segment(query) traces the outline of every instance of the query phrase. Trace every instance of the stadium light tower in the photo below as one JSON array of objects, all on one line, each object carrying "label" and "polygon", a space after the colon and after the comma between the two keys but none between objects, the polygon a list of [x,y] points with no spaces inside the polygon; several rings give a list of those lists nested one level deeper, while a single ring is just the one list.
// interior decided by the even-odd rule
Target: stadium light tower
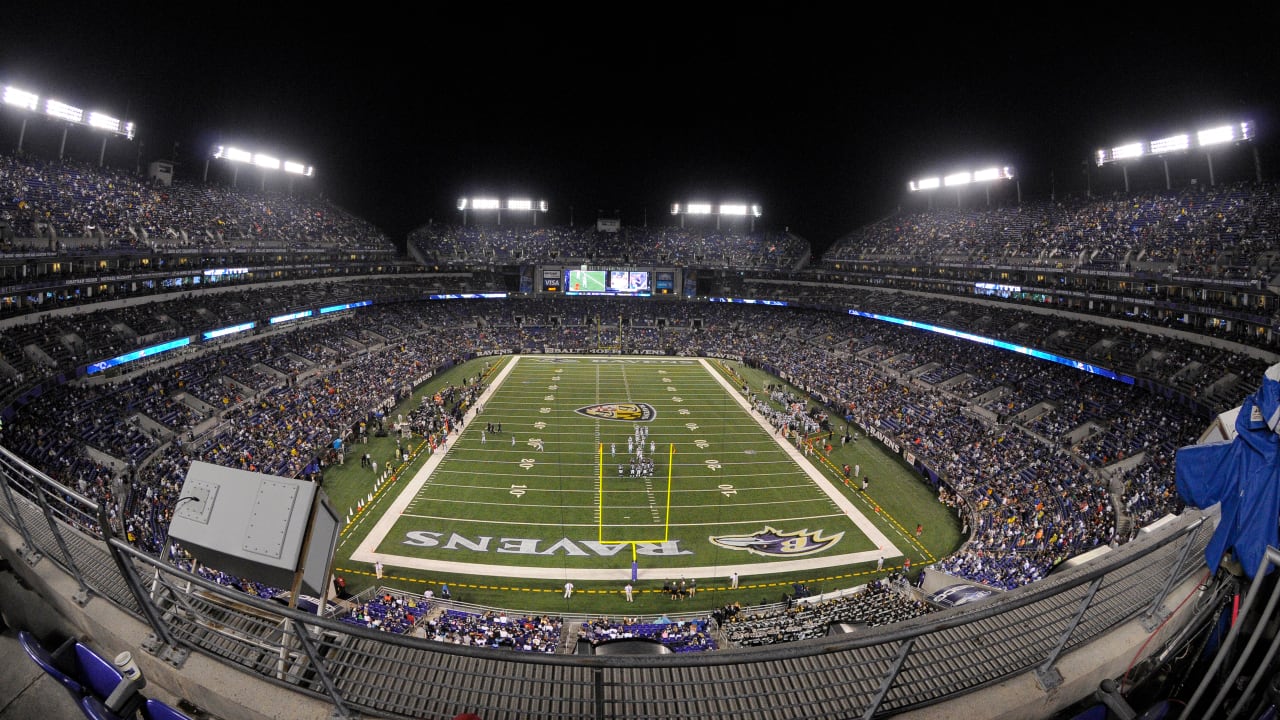
[{"label": "stadium light tower", "polygon": [[298,177],[314,177],[314,167],[298,161],[290,160],[282,160],[270,154],[261,152],[253,152],[233,147],[220,145],[213,148],[211,153],[206,155],[203,181],[207,182],[210,160],[223,160],[228,162],[233,170],[233,187],[237,186],[240,165],[249,165],[260,169],[260,189],[265,192],[265,181],[269,173],[282,172],[289,177],[289,188],[292,193],[294,179]]},{"label": "stadium light tower", "polygon": [[679,216],[682,230],[685,226],[685,216],[690,215],[698,216],[705,215],[714,215],[716,219],[716,229],[721,230],[721,218],[725,216],[750,218],[750,228],[754,233],[755,225],[755,219],[762,216],[762,207],[758,204],[749,204],[737,202],[722,203],[718,205],[700,201],[681,204],[673,203],[671,207],[671,214]]},{"label": "stadium light tower", "polygon": [[[98,162],[99,168],[104,164],[106,143],[110,137],[117,135],[132,140],[137,132],[134,122],[126,122],[102,111],[84,109],[52,98],[44,99],[42,114],[49,119],[63,123],[61,142],[58,156],[60,160],[64,157],[66,140],[70,127],[78,125],[103,133]],[[0,94],[0,101],[3,105],[15,108],[23,112],[17,150],[21,154],[28,118],[33,114],[40,114],[41,102],[38,94],[6,84]]]},{"label": "stadium light tower", "polygon": [[27,121],[31,114],[37,110],[39,98],[36,94],[6,84],[0,97],[5,105],[17,108],[23,111],[21,124],[17,146],[17,153],[22,153]]},{"label": "stadium light tower", "polygon": [[[1167,157],[1176,153],[1185,153],[1195,149],[1203,150],[1207,161],[1211,186],[1215,185],[1216,181],[1211,150],[1218,146],[1253,141],[1255,133],[1254,124],[1249,120],[1189,132],[1184,132],[1153,140],[1140,140],[1130,142],[1107,149],[1100,149],[1095,154],[1095,162],[1099,167],[1118,162],[1122,170],[1126,193],[1130,192],[1128,165],[1133,161],[1149,156],[1159,157],[1163,164],[1166,186],[1165,190],[1172,189]],[[1261,182],[1260,162],[1256,146],[1251,143],[1255,167],[1255,177]]]},{"label": "stadium light tower", "polygon": [[535,201],[525,198],[509,198],[504,201],[494,198],[487,198],[483,197],[473,198],[462,197],[458,201],[457,208],[462,214],[463,218],[462,225],[466,225],[468,212],[496,212],[497,225],[501,225],[502,211],[507,210],[508,212],[531,213],[533,226],[536,226],[538,213],[547,213],[550,206],[546,200]]},{"label": "stadium light tower", "polygon": [[[1204,150],[1209,172],[1211,186],[1215,185],[1215,178],[1211,148],[1225,144],[1233,144],[1252,141],[1254,136],[1253,122],[1241,122],[1198,131],[1196,135],[1198,146]],[[1260,183],[1261,177],[1260,163],[1256,145],[1250,142],[1255,165],[1255,176]]]},{"label": "stadium light tower", "polygon": [[985,192],[986,203],[989,207],[991,203],[990,193],[992,185],[999,181],[1015,180],[1019,205],[1021,201],[1020,183],[1017,182],[1013,169],[1008,166],[998,166],[975,170],[961,170],[942,177],[933,176],[916,179],[908,182],[909,191],[928,193],[931,208],[933,193],[943,188],[954,188],[958,206],[960,205],[964,188],[975,185],[981,186]]}]

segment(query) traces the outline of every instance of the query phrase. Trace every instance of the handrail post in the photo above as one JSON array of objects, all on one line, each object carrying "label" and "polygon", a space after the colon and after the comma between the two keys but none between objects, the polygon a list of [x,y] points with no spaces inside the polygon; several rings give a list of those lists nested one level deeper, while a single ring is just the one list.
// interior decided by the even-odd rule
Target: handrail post
[{"label": "handrail post", "polygon": [[1061,654],[1074,631],[1082,620],[1102,581],[1106,575],[1097,578],[1091,583],[1074,617],[1061,636],[1055,648],[1040,666],[1035,671],[1038,685],[1046,692],[1060,686],[1063,681],[1062,675],[1053,665]]},{"label": "handrail post", "polygon": [[1168,611],[1160,612],[1161,607],[1165,599],[1171,591],[1189,554],[1198,532],[1189,532],[1176,562],[1170,572],[1165,584],[1160,592],[1154,597],[1151,605],[1141,618],[1142,627],[1149,633],[1154,632],[1170,614]]},{"label": "handrail post", "polygon": [[67,568],[79,586],[79,590],[71,597],[81,608],[89,602],[91,591],[84,581],[83,575],[63,538],[48,501],[44,484],[38,482],[35,491],[37,501],[40,506]]},{"label": "handrail post", "polygon": [[36,565],[43,556],[36,544],[16,504],[10,485],[9,473],[5,473],[5,477],[0,484],[12,515],[14,524],[23,540],[23,546],[17,549],[18,555],[30,566]]},{"label": "handrail post", "polygon": [[871,702],[862,716],[863,720],[871,720],[879,706],[883,701],[905,662],[917,638],[913,635],[902,642],[894,661],[883,678],[881,684]]},{"label": "handrail post", "polygon": [[333,717],[337,717],[347,720],[357,717],[347,706],[342,696],[321,661],[318,653],[307,631],[307,627],[297,620],[291,618],[290,621],[293,627],[294,633],[313,667],[319,675],[327,693],[334,702],[335,710]]},{"label": "handrail post", "polygon": [[170,633],[162,618],[159,610],[153,603],[152,597],[144,588],[131,562],[125,558],[118,548],[114,545],[115,539],[110,529],[106,509],[100,505],[98,509],[98,519],[110,554],[153,632],[151,640],[142,644],[142,648],[160,657],[176,667],[181,667],[188,656],[188,651],[178,645]]}]

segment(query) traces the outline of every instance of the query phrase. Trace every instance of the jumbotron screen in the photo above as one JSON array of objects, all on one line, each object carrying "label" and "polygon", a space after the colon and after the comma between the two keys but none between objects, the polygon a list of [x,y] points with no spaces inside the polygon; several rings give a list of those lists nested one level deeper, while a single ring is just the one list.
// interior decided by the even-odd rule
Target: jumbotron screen
[{"label": "jumbotron screen", "polygon": [[631,296],[650,296],[652,292],[650,281],[650,273],[646,271],[610,270],[589,270],[568,269],[564,271],[564,291],[566,295],[608,295]]}]

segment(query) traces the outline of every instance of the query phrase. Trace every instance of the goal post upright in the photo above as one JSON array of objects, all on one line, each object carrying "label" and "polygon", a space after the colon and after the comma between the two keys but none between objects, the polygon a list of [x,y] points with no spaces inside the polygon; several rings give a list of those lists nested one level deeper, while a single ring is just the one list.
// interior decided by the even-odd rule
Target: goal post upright
[{"label": "goal post upright", "polygon": [[598,483],[599,491],[598,509],[597,513],[598,517],[598,541],[604,543],[603,532],[604,502],[603,458],[603,443],[601,442],[598,447],[599,455]]},{"label": "goal post upright", "polygon": [[598,500],[598,541],[603,545],[631,545],[631,582],[636,582],[638,578],[638,544],[656,544],[669,542],[670,536],[670,514],[673,479],[673,469],[675,449],[674,443],[669,444],[668,457],[668,477],[664,518],[663,519],[663,535],[661,539],[606,540],[604,536],[603,525],[605,510],[604,475],[603,466],[603,442],[598,445],[599,458],[598,481],[599,485]]},{"label": "goal post upright", "polygon": [[663,542],[669,541],[670,518],[670,514],[672,487],[672,481],[674,461],[674,443],[669,443],[668,473],[668,483],[666,497],[666,507],[664,515],[664,531]]}]

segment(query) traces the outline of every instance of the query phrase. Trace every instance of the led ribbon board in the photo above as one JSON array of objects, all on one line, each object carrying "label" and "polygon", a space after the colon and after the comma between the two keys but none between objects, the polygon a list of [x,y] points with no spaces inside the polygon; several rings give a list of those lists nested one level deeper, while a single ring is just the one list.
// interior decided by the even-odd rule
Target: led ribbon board
[{"label": "led ribbon board", "polygon": [[308,317],[313,316],[313,311],[308,310],[270,318],[268,322],[272,325],[288,322]]},{"label": "led ribbon board", "polygon": [[206,341],[233,334],[246,331],[255,328],[257,324],[256,322],[249,322],[241,324],[202,333],[202,339]]},{"label": "led ribbon board", "polygon": [[995,339],[956,330],[908,320],[861,311],[849,309],[848,314],[929,331],[1034,357],[1072,367],[1079,370],[1130,385],[1134,384],[1134,378],[1105,368],[1071,358]]},{"label": "led ribbon board", "polygon": [[359,302],[325,307],[319,309],[320,315],[371,305],[372,301],[367,300]]},{"label": "led ribbon board", "polygon": [[710,297],[708,301],[715,302],[719,302],[741,304],[751,304],[775,306],[786,307],[790,304],[786,301],[759,299],[725,298],[723,297]]},{"label": "led ribbon board", "polygon": [[121,365],[188,345],[192,342],[190,336],[141,349],[112,358],[94,363],[87,367],[86,373],[90,375]]},{"label": "led ribbon board", "polygon": [[502,293],[469,293],[447,294],[433,294],[428,296],[430,300],[476,299],[503,299],[509,296],[504,292]]}]

